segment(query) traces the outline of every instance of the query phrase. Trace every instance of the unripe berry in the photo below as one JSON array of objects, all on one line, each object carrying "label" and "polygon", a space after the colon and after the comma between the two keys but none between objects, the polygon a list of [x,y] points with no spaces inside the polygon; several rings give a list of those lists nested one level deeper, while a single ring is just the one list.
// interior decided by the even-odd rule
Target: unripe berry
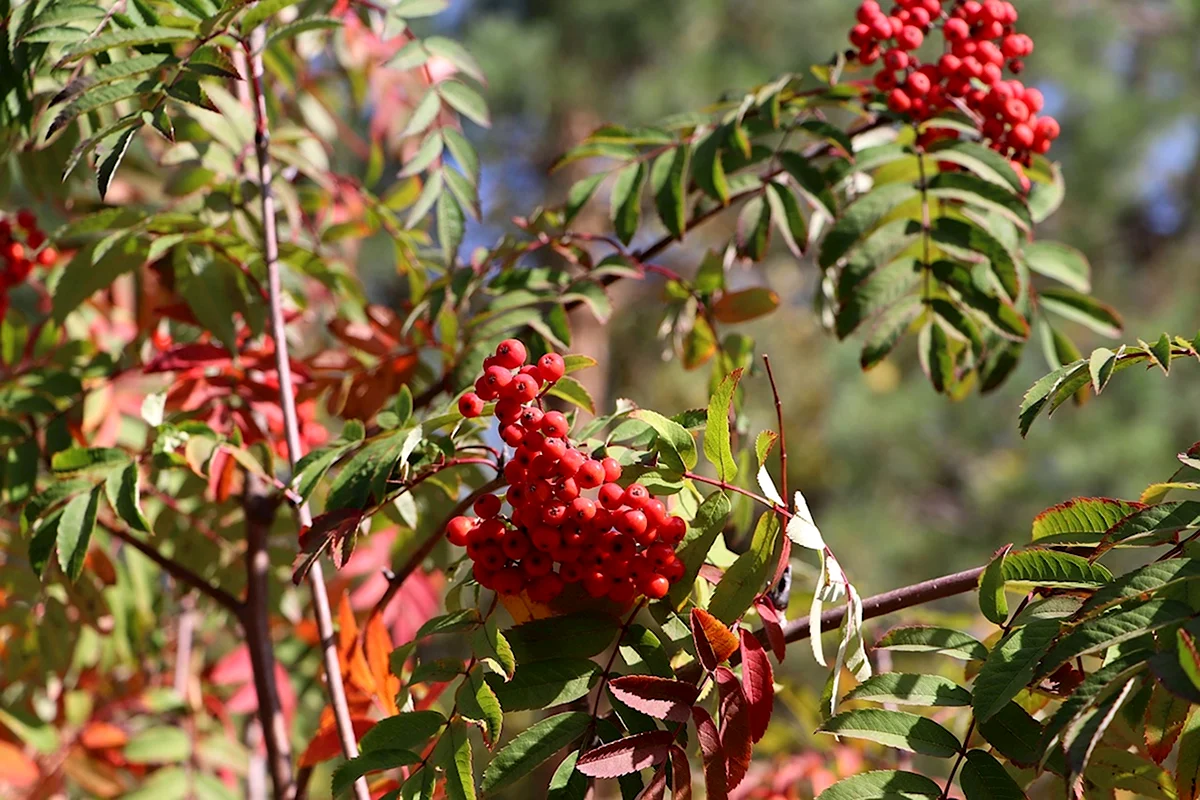
[{"label": "unripe berry", "polygon": [[464,516],[456,516],[447,523],[446,532],[446,538],[452,545],[460,547],[466,546],[468,539],[468,535],[475,526],[476,521]]},{"label": "unripe berry", "polygon": [[548,383],[553,383],[562,378],[566,371],[564,358],[556,353],[547,353],[537,360],[537,365],[538,373],[542,380]]},{"label": "unripe berry", "polygon": [[508,369],[517,369],[525,363],[527,355],[526,347],[517,339],[506,339],[499,344],[495,352],[495,359],[497,364]]}]

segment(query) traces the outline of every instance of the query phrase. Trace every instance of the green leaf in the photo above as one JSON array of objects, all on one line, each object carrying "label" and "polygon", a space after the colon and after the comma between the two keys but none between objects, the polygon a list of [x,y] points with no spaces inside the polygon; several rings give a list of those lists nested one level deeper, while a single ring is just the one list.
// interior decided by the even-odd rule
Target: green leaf
[{"label": "green leaf", "polygon": [[608,175],[604,173],[597,173],[582,179],[573,184],[568,192],[566,205],[564,222],[568,224],[575,218],[591,198],[599,186]]},{"label": "green leaf", "polygon": [[546,393],[562,399],[587,411],[591,414],[596,414],[594,401],[585,387],[577,380],[569,376],[563,375]]},{"label": "green leaf", "polygon": [[81,249],[72,257],[54,288],[52,302],[54,320],[60,323],[73,311],[96,292],[106,288],[118,277],[140,265],[144,257],[144,248],[136,237],[128,237],[119,242],[93,264],[92,260],[93,246],[88,246]]},{"label": "green leaf", "polygon": [[1094,593],[1081,607],[1080,616],[1085,617],[1124,601],[1144,595],[1148,597],[1157,592],[1200,578],[1200,560],[1190,559],[1172,559],[1149,564],[1141,568],[1122,575]]},{"label": "green leaf", "polygon": [[621,625],[613,616],[595,611],[585,611],[567,615],[530,621],[507,630],[507,636],[517,663],[523,666],[529,662],[568,657],[589,658],[598,654],[612,644]]},{"label": "green leaf", "polygon": [[967,754],[963,764],[959,782],[967,800],[1026,800],[1026,794],[999,761],[988,752],[981,750],[971,750]]},{"label": "green leaf", "polygon": [[441,13],[449,7],[449,0],[401,0],[392,7],[392,13],[399,18],[405,19],[429,17]]},{"label": "green leaf", "polygon": [[600,667],[588,659],[571,657],[550,659],[520,664],[511,680],[505,683],[497,676],[489,676],[489,680],[501,705],[506,712],[544,709],[565,704],[586,696],[600,678]]},{"label": "green leaf", "polygon": [[922,706],[967,706],[971,704],[971,694],[952,680],[941,676],[903,673],[882,673],[869,678],[847,694],[843,700],[867,700],[875,702]]},{"label": "green leaf", "polygon": [[260,0],[249,8],[239,21],[239,29],[244,37],[256,28],[284,9],[296,4],[299,0]]},{"label": "green leaf", "polygon": [[778,515],[772,512],[764,512],[759,518],[750,548],[739,556],[717,585],[709,602],[708,611],[718,619],[727,624],[731,624],[741,617],[763,590],[774,569],[776,552],[781,540],[781,527]]},{"label": "green leaf", "polygon": [[1033,222],[1028,208],[1022,199],[1004,187],[967,173],[959,172],[943,172],[935,175],[930,179],[928,192],[930,196],[969,203],[989,212],[997,213],[1027,231],[1032,228]]},{"label": "green leaf", "polygon": [[842,780],[827,789],[819,795],[818,800],[921,800],[941,797],[942,788],[930,779],[915,773],[896,770],[878,770],[861,773]]},{"label": "green leaf", "polygon": [[452,264],[465,236],[465,220],[462,208],[453,193],[442,192],[438,199],[436,210],[436,220],[438,239],[443,258],[448,265]]},{"label": "green leaf", "polygon": [[490,127],[491,122],[486,103],[478,91],[457,80],[448,80],[435,84],[434,88],[443,100],[463,116],[480,126],[485,128]]},{"label": "green leaf", "polygon": [[128,47],[151,44],[164,44],[192,40],[196,37],[195,31],[187,29],[150,25],[127,29],[111,29],[97,36],[93,37],[70,49],[65,55],[63,61],[70,62],[88,55],[119,47]]},{"label": "green leaf", "polygon": [[131,529],[145,533],[151,533],[150,525],[141,509],[138,467],[131,462],[123,470],[110,472],[105,480],[105,490],[110,505],[114,511]]},{"label": "green leaf", "polygon": [[1074,777],[1083,773],[1095,748],[1114,718],[1119,707],[1124,701],[1135,684],[1134,680],[1130,679],[1116,692],[1095,707],[1085,712],[1070,725],[1064,733],[1063,742],[1069,774],[1068,783],[1074,783]]},{"label": "green leaf", "polygon": [[879,186],[849,205],[824,237],[818,257],[818,265],[828,269],[849,252],[852,247],[903,204],[919,196],[918,190],[909,183],[891,183]]},{"label": "green leaf", "polygon": [[557,768],[551,779],[545,800],[585,800],[591,782],[586,776],[575,769],[579,755],[578,751],[567,755]]},{"label": "green leaf", "polygon": [[691,162],[692,178],[699,189],[710,197],[719,201],[724,205],[728,205],[730,198],[730,188],[720,156],[720,147],[725,138],[726,132],[725,128],[719,127],[704,135],[696,145]]},{"label": "green leaf", "polygon": [[89,493],[77,495],[68,502],[59,521],[56,541],[59,565],[65,574],[72,580],[76,580],[82,572],[91,537],[95,527],[102,487],[98,484]]},{"label": "green leaf", "polygon": [[1038,748],[1044,755],[1038,760],[1045,760],[1055,751],[1060,736],[1070,722],[1083,712],[1123,685],[1129,678],[1146,669],[1148,659],[1154,652],[1146,649],[1135,649],[1128,653],[1121,654],[1089,674],[1083,680],[1059,706],[1049,718],[1041,735]]},{"label": "green leaf", "polygon": [[1116,310],[1084,294],[1068,289],[1045,289],[1039,293],[1038,298],[1040,303],[1045,309],[1065,318],[1081,324],[1104,336],[1117,337],[1123,332],[1123,322]]},{"label": "green leaf", "polygon": [[465,725],[458,721],[453,721],[446,730],[434,751],[434,762],[444,770],[446,778],[445,787],[446,794],[449,800],[475,800],[476,794],[471,746]]},{"label": "green leaf", "polygon": [[1115,611],[1083,622],[1070,629],[1049,652],[1042,661],[1035,675],[1041,677],[1051,674],[1060,666],[1080,656],[1102,651],[1155,630],[1187,620],[1193,615],[1188,606],[1175,600],[1155,599],[1131,608],[1119,608]]},{"label": "green leaf", "polygon": [[931,317],[922,327],[918,337],[918,347],[919,359],[922,369],[930,381],[935,391],[945,393],[955,382],[954,359],[949,347],[949,342],[944,328]]},{"label": "green leaf", "polygon": [[792,151],[780,151],[776,156],[780,164],[792,179],[801,194],[812,207],[826,215],[830,220],[837,219],[836,202],[824,176],[809,160],[799,153]]},{"label": "green leaf", "polygon": [[930,239],[952,257],[972,261],[982,257],[988,261],[991,271],[1008,298],[1017,299],[1020,288],[1018,270],[1012,255],[998,239],[978,225],[960,220],[940,216],[934,223]]},{"label": "green leaf", "polygon": [[761,196],[754,196],[747,200],[739,213],[735,233],[735,239],[738,255],[753,261],[761,261],[766,255],[769,245],[771,214],[771,209]]},{"label": "green leaf", "polygon": [[511,679],[516,668],[515,658],[507,640],[499,630],[498,626],[493,617],[489,617],[482,628],[478,629],[473,637],[473,650],[478,658],[492,661],[502,672],[506,678]]},{"label": "green leaf", "polygon": [[362,752],[409,750],[421,751],[432,737],[446,724],[446,719],[440,712],[431,710],[404,712],[381,720],[363,735],[359,744]]},{"label": "green leaf", "polygon": [[978,675],[974,684],[972,704],[977,719],[986,720],[1000,711],[1031,682],[1040,660],[1052,643],[1062,626],[1057,620],[1036,620],[1009,633],[993,648]]},{"label": "green leaf", "polygon": [[718,536],[724,528],[732,507],[727,494],[722,490],[708,496],[697,510],[694,518],[689,523],[685,538],[677,549],[677,557],[685,566],[684,575],[670,588],[669,601],[673,607],[680,608],[692,590],[700,569]]},{"label": "green leaf", "polygon": [[1112,581],[1112,573],[1101,564],[1089,562],[1086,558],[1053,550],[1031,549],[1010,553],[1005,560],[1003,571],[1005,582],[1029,583],[1041,587],[1066,588],[1092,588]]},{"label": "green leaf", "polygon": [[671,666],[669,657],[659,638],[651,631],[640,625],[636,624],[630,626],[619,645],[619,652],[625,664],[636,674],[648,674],[669,678],[674,677],[674,671]]},{"label": "green leaf", "polygon": [[101,200],[105,198],[113,177],[123,158],[134,135],[143,127],[139,122],[122,133],[100,163],[97,174],[97,187]]},{"label": "green leaf", "polygon": [[1007,621],[1009,610],[1005,593],[1004,561],[1012,545],[1007,545],[998,552],[989,563],[980,578],[979,587],[979,601],[980,609],[986,619],[995,624],[1002,625]]},{"label": "green leaf", "polygon": [[948,139],[937,142],[929,148],[929,154],[938,160],[953,163],[966,168],[975,175],[1000,186],[1006,186],[1011,192],[1021,192],[1022,188],[1019,177],[1008,160],[992,149],[973,141]]},{"label": "green leaf", "polygon": [[1094,544],[1099,542],[1107,531],[1124,518],[1145,507],[1141,504],[1106,498],[1077,498],[1043,511],[1033,520],[1032,541],[1045,544]]},{"label": "green leaf", "polygon": [[658,444],[660,457],[665,465],[680,472],[694,468],[698,459],[695,443],[690,433],[680,425],[656,412],[645,409],[637,409],[630,416],[649,425],[658,433]]},{"label": "green leaf", "polygon": [[[433,123],[441,109],[441,97],[434,91],[428,91],[413,110],[401,135],[406,137],[415,135],[423,132]],[[440,172],[438,178],[440,184]],[[433,179],[432,173],[429,179]]]},{"label": "green leaf", "polygon": [[133,736],[124,747],[124,756],[129,762],[137,764],[171,764],[186,761],[192,754],[192,743],[188,732],[181,727],[169,726],[161,726],[147,729]]},{"label": "green leaf", "polygon": [[1090,265],[1085,255],[1077,249],[1061,243],[1049,241],[1038,241],[1025,244],[1023,253],[1026,264],[1034,272],[1057,281],[1078,292],[1087,293],[1091,288]]},{"label": "green leaf", "polygon": [[972,660],[983,661],[988,657],[988,650],[982,643],[967,633],[946,628],[927,626],[898,627],[886,633],[875,645],[877,649],[887,649],[906,652],[929,652],[938,653],[966,661]]},{"label": "green leaf", "polygon": [[71,448],[54,454],[51,461],[52,469],[58,477],[66,477],[110,472],[131,463],[129,455],[122,450],[115,448]]},{"label": "green leaf", "polygon": [[1138,753],[1120,750],[1116,747],[1100,745],[1095,751],[1085,772],[1085,778],[1103,790],[1117,790],[1131,793],[1134,797],[1161,800],[1173,800],[1188,796],[1177,792],[1171,777],[1164,769]]},{"label": "green leaf", "polygon": [[32,571],[41,579],[46,567],[55,548],[62,511],[55,511],[46,517],[37,521],[30,534],[28,549],[28,557]]},{"label": "green leaf", "polygon": [[1089,371],[1091,378],[1093,391],[1098,395],[1102,392],[1111,376],[1118,358],[1114,352],[1106,348],[1097,348],[1092,353],[1089,359]]},{"label": "green leaf", "polygon": [[423,40],[424,47],[432,54],[443,58],[451,63],[461,72],[481,82],[485,82],[485,75],[478,62],[463,45],[456,41],[442,36],[431,36]]},{"label": "green leaf", "polygon": [[306,15],[294,21],[281,26],[272,31],[264,43],[262,50],[267,51],[275,44],[297,36],[303,33],[315,30],[334,29],[342,26],[342,22],[336,18],[318,15]]},{"label": "green leaf", "polygon": [[906,712],[877,709],[858,709],[841,713],[827,720],[818,730],[838,736],[869,740],[891,747],[933,757],[950,758],[957,754],[961,747],[956,737],[934,720]]},{"label": "green leaf", "polygon": [[496,754],[484,772],[481,789],[487,795],[513,783],[533,771],[536,767],[583,734],[589,725],[591,718],[587,712],[569,712],[556,715],[535,723],[512,740]]},{"label": "green leaf", "polygon": [[710,398],[707,413],[703,447],[706,458],[717,468],[718,476],[722,481],[735,481],[737,473],[737,463],[732,452],[730,442],[729,416],[733,398],[743,372],[739,367],[723,379]]},{"label": "green leaf", "polygon": [[890,354],[902,336],[922,312],[923,307],[918,297],[910,296],[902,300],[880,315],[868,335],[860,356],[860,365],[863,370],[868,370],[875,366]]},{"label": "green leaf", "polygon": [[641,208],[641,194],[646,178],[646,168],[642,162],[635,162],[620,169],[616,175],[610,196],[610,217],[616,233],[621,242],[628,245],[636,233],[640,222]]},{"label": "green leaf", "polygon": [[1138,539],[1163,540],[1172,536],[1182,530],[1200,527],[1200,501],[1171,501],[1140,509],[1114,525],[1102,538],[1102,550],[1116,545]]},{"label": "green leaf", "polygon": [[430,619],[422,625],[413,638],[417,640],[433,635],[458,633],[473,630],[479,627],[483,624],[480,612],[474,608],[468,608]]},{"label": "green leaf", "polygon": [[766,188],[766,200],[768,204],[771,218],[787,246],[794,256],[798,258],[802,257],[807,248],[808,234],[808,227],[798,202],[789,187],[775,181],[770,181],[765,184]]},{"label": "green leaf", "polygon": [[492,746],[499,740],[503,719],[503,711],[495,693],[490,685],[484,679],[482,664],[476,664],[461,683],[455,697],[456,707],[462,719],[479,724],[484,732],[485,742]]},{"label": "green leaf", "polygon": [[685,142],[657,156],[650,171],[650,181],[659,217],[669,233],[676,239],[681,238],[686,230],[686,183],[691,151],[691,143]]},{"label": "green leaf", "polygon": [[1192,713],[1184,727],[1181,735],[1175,771],[1175,781],[1179,797],[1184,798],[1195,798],[1200,792],[1200,713]]},{"label": "green leaf", "polygon": [[409,750],[378,750],[370,753],[365,753],[340,765],[334,770],[332,778],[332,793],[335,798],[348,791],[357,779],[371,773],[420,763],[421,757]]}]

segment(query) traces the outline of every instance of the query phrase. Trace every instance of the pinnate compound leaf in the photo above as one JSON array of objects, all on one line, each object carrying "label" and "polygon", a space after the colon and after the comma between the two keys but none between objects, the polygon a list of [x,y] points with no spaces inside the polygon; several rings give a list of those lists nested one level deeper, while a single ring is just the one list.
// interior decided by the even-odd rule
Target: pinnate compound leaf
[{"label": "pinnate compound leaf", "polygon": [[545,660],[521,663],[510,680],[504,683],[499,676],[489,676],[489,680],[504,710],[508,712],[549,708],[571,702],[587,695],[599,678],[601,668],[592,661],[585,658],[554,658]]},{"label": "pinnate compound leaf", "polygon": [[692,435],[681,425],[653,411],[645,409],[638,409],[631,414],[632,418],[640,420],[654,429],[658,436],[661,457],[666,465],[680,472],[694,468],[698,459],[697,449]]},{"label": "pinnate compound leaf", "polygon": [[831,267],[868,233],[884,220],[899,206],[917,197],[919,191],[911,184],[898,182],[881,185],[849,205],[824,237],[819,251],[818,264],[823,268]]},{"label": "pinnate compound leaf", "polygon": [[119,47],[128,47],[151,44],[163,44],[195,39],[196,33],[188,29],[150,25],[127,29],[111,29],[97,36],[90,38],[68,51],[64,57],[64,61],[73,61],[82,57]]},{"label": "pinnate compound leaf", "polygon": [[697,700],[698,690],[694,684],[670,678],[642,675],[630,675],[614,678],[609,684],[609,689],[618,700],[636,710],[655,718],[677,722],[685,721],[689,718],[691,705]]},{"label": "pinnate compound leaf", "polygon": [[765,734],[773,711],[774,699],[774,689],[773,672],[769,658],[759,639],[743,627],[739,632],[743,688],[748,705],[751,737],[754,742],[760,741]]},{"label": "pinnate compound leaf", "polygon": [[1144,508],[1125,518],[1115,525],[1104,535],[1099,550],[1102,552],[1112,547],[1135,540],[1148,539],[1152,543],[1169,538],[1180,531],[1200,526],[1200,501],[1171,501]]},{"label": "pinnate compound leaf", "polygon": [[467,721],[478,724],[483,731],[485,743],[491,748],[498,741],[503,721],[503,710],[492,687],[484,679],[482,664],[477,664],[460,684],[455,697],[456,707],[461,717]]},{"label": "pinnate compound leaf", "polygon": [[576,769],[586,775],[599,778],[611,778],[632,773],[663,762],[667,758],[673,738],[671,731],[656,730],[630,736],[600,746],[586,752],[578,760]]},{"label": "pinnate compound leaf", "polygon": [[1098,652],[1167,626],[1187,620],[1193,616],[1190,607],[1178,601],[1158,598],[1130,608],[1119,608],[1109,613],[1083,621],[1069,630],[1046,655],[1037,671],[1036,676],[1041,677],[1053,673],[1057,668],[1079,656]]},{"label": "pinnate compound leaf", "polygon": [[965,661],[971,660],[984,661],[988,656],[988,650],[981,642],[969,634],[952,629],[929,626],[907,626],[893,629],[885,634],[876,644],[876,648],[912,652],[928,652],[939,653]]},{"label": "pinnate compound leaf", "polygon": [[1126,517],[1147,507],[1139,503],[1101,497],[1085,497],[1074,499],[1048,509],[1037,516],[1033,521],[1032,538],[1035,542],[1047,544],[1096,544],[1109,529]]},{"label": "pinnate compound leaf", "polygon": [[567,712],[539,721],[514,738],[494,756],[484,773],[480,788],[485,795],[507,786],[525,776],[554,754],[583,734],[590,723],[590,714],[583,712]]},{"label": "pinnate compound leaf", "polygon": [[981,750],[971,750],[966,755],[959,781],[967,800],[1026,800],[1026,794],[1011,776],[1002,764],[988,752]]},{"label": "pinnate compound leaf", "polygon": [[891,747],[934,757],[949,758],[959,753],[960,746],[956,737],[940,724],[931,719],[906,712],[878,709],[856,709],[838,714],[825,721],[818,730],[833,735],[872,741]]},{"label": "pinnate compound leaf", "polygon": [[699,660],[706,670],[715,670],[718,665],[726,661],[740,647],[738,637],[717,618],[702,608],[693,608],[691,614],[691,627]]},{"label": "pinnate compound leaf", "polygon": [[1081,616],[1090,616],[1111,606],[1142,595],[1151,593],[1189,581],[1200,579],[1200,560],[1192,559],[1171,559],[1161,562],[1155,562],[1120,576],[1107,585],[1097,591],[1085,601],[1080,611]]},{"label": "pinnate compound leaf", "polygon": [[942,676],[902,673],[882,673],[869,678],[847,694],[845,700],[868,700],[874,702],[921,706],[966,706],[971,704],[971,693],[950,679]]},{"label": "pinnate compound leaf", "polygon": [[123,469],[109,473],[105,482],[105,490],[110,505],[115,513],[133,530],[144,533],[151,532],[150,525],[141,508],[138,466],[131,462]]},{"label": "pinnate compound leaf", "polygon": [[614,181],[610,198],[610,217],[615,232],[622,243],[629,244],[636,233],[640,222],[641,210],[641,194],[646,180],[646,169],[644,163],[636,162],[619,169]]},{"label": "pinnate compound leaf", "polygon": [[878,770],[858,774],[840,781],[827,789],[818,796],[818,800],[880,800],[884,797],[888,800],[924,800],[928,798],[940,798],[943,789],[927,777],[911,772],[896,770]]},{"label": "pinnate compound leaf", "polygon": [[472,749],[465,723],[457,720],[451,723],[439,741],[432,755],[434,763],[442,768],[445,774],[445,791],[449,800],[475,800],[476,794]]},{"label": "pinnate compound leaf", "polygon": [[987,719],[1002,709],[1006,704],[1020,693],[1033,678],[1039,661],[1051,645],[1061,626],[1057,620],[1036,620],[1009,633],[992,650],[976,678],[972,702],[976,717],[981,720]]}]

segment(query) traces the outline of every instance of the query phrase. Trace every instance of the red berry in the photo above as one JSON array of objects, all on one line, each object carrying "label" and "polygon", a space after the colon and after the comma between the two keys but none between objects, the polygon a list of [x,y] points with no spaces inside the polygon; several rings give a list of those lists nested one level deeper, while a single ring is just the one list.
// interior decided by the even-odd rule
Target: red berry
[{"label": "red berry", "polygon": [[46,247],[37,254],[37,263],[44,266],[51,266],[58,258],[58,252],[52,247]]},{"label": "red berry", "polygon": [[549,552],[561,547],[562,539],[561,533],[556,529],[544,524],[540,524],[533,528],[530,536],[531,542],[536,549],[543,552]]},{"label": "red berry", "polygon": [[495,590],[495,585],[496,571],[488,568],[480,563],[476,563],[473,568],[473,576],[478,583],[485,588]]},{"label": "red berry", "polygon": [[682,578],[686,572],[686,567],[681,560],[676,559],[675,561],[669,563],[663,568],[662,573],[669,581],[674,582]]},{"label": "red berry", "polygon": [[533,581],[528,589],[529,597],[536,602],[543,603],[548,603],[554,600],[562,592],[564,584],[562,579],[557,575],[551,572]]},{"label": "red berry", "polygon": [[921,46],[924,40],[924,33],[916,26],[909,25],[902,28],[898,35],[897,39],[900,47],[906,50],[916,50]]},{"label": "red berry", "polygon": [[537,431],[540,427],[544,417],[542,410],[534,406],[530,406],[523,409],[517,421],[529,432]]},{"label": "red berry", "polygon": [[24,246],[18,242],[10,242],[5,249],[3,254],[6,260],[15,261],[24,257],[25,251]]},{"label": "red berry", "polygon": [[970,26],[966,21],[960,18],[952,18],[947,20],[943,28],[943,34],[949,40],[966,40],[970,35]]},{"label": "red berry", "polygon": [[574,478],[564,478],[560,483],[557,495],[562,501],[570,502],[579,496],[580,492],[580,487]]},{"label": "red berry", "polygon": [[618,461],[612,457],[606,457],[601,462],[604,472],[604,478],[606,482],[613,482],[619,479],[622,473],[622,468]]},{"label": "red berry", "polygon": [[570,561],[566,561],[559,566],[559,575],[565,583],[576,583],[583,579],[583,568],[580,564]]},{"label": "red berry", "polygon": [[593,571],[585,574],[583,578],[583,583],[585,591],[594,598],[604,597],[608,592],[611,587],[612,583],[606,574],[600,571]]},{"label": "red berry", "polygon": [[556,527],[560,526],[567,520],[568,514],[568,508],[565,504],[557,503],[546,505],[542,510],[542,518],[544,523],[550,526]]},{"label": "red berry", "polygon": [[570,503],[570,517],[578,522],[587,522],[595,517],[597,510],[596,504],[593,500],[583,497],[577,497]]},{"label": "red berry", "polygon": [[504,397],[497,400],[493,415],[504,424],[514,423],[519,418],[522,408],[522,406],[520,402],[511,397]]},{"label": "red berry", "polygon": [[537,381],[529,375],[525,374],[520,374],[512,379],[506,391],[507,396],[514,398],[523,403],[531,401],[537,397],[540,387]]},{"label": "red berry", "polygon": [[906,52],[898,48],[892,48],[885,52],[884,57],[884,63],[891,71],[903,70],[907,68],[910,62],[910,57]]},{"label": "red berry", "polygon": [[557,411],[550,411],[545,413],[542,419],[541,424],[542,431],[548,436],[552,436],[561,438],[565,438],[569,431],[569,423],[565,415]]},{"label": "red berry", "polygon": [[476,499],[473,505],[473,509],[477,516],[483,519],[491,519],[497,516],[501,510],[502,504],[501,500],[496,495],[486,494]]},{"label": "red berry", "polygon": [[660,540],[666,544],[673,546],[682,541],[687,531],[687,524],[683,519],[677,516],[671,516],[661,525],[658,532]]},{"label": "red berry", "polygon": [[856,17],[860,23],[866,23],[883,13],[879,4],[876,0],[864,0],[856,12]]},{"label": "red berry", "polygon": [[558,462],[559,472],[563,477],[574,477],[582,465],[587,461],[587,457],[577,449],[570,448],[566,451]]},{"label": "red berry", "polygon": [[524,586],[525,578],[520,569],[513,567],[504,567],[495,573],[493,588],[497,593],[505,595],[514,595],[519,593]]},{"label": "red berry", "polygon": [[870,28],[872,36],[877,39],[890,39],[892,36],[892,27],[889,18],[881,14],[872,17],[867,23]]},{"label": "red berry", "polygon": [[655,567],[661,568],[677,559],[672,547],[664,543],[656,543],[647,548],[646,552],[646,556]]},{"label": "red berry", "polygon": [[520,531],[510,531],[504,538],[501,544],[502,549],[507,558],[514,561],[519,561],[527,556],[531,549],[531,545],[528,536]]},{"label": "red berry", "polygon": [[36,217],[33,212],[27,209],[22,209],[18,211],[16,218],[18,226],[28,231],[36,228]]},{"label": "red berry", "polygon": [[656,499],[652,499],[641,508],[648,520],[649,527],[656,528],[664,523],[668,516],[666,508],[662,501]]},{"label": "red berry", "polygon": [[1028,149],[1033,145],[1035,137],[1034,131],[1027,125],[1022,123],[1014,126],[1010,133],[1010,137],[1013,144],[1021,149]]},{"label": "red berry", "polygon": [[632,483],[626,489],[623,496],[623,503],[634,509],[640,509],[650,501],[651,495],[648,489],[644,486],[638,483]]},{"label": "red berry", "polygon": [[580,465],[574,477],[579,486],[583,489],[589,489],[601,486],[604,482],[605,476],[605,472],[604,468],[600,462],[593,459],[588,459]]},{"label": "red berry", "polygon": [[542,380],[548,383],[553,383],[560,379],[566,371],[564,358],[556,353],[547,353],[540,358],[537,362],[538,373]]},{"label": "red berry", "polygon": [[525,430],[514,423],[501,427],[499,434],[501,439],[508,445],[514,447],[519,446],[523,441],[525,437]]},{"label": "red berry", "polygon": [[548,574],[553,569],[553,561],[549,555],[540,551],[535,550],[529,553],[522,561],[522,568],[526,575],[534,578]]},{"label": "red berry", "polygon": [[1061,132],[1059,123],[1052,117],[1043,117],[1038,120],[1037,127],[1037,135],[1045,140],[1052,141],[1058,138]]},{"label": "red berry", "polygon": [[633,582],[627,579],[623,579],[615,583],[608,593],[609,599],[620,605],[626,605],[631,602],[637,594],[637,590]]},{"label": "red berry", "polygon": [[561,459],[568,449],[568,444],[564,439],[556,437],[550,437],[544,439],[541,450],[545,454],[555,459]]},{"label": "red berry", "polygon": [[912,102],[910,96],[903,90],[898,88],[893,90],[888,94],[887,101],[888,108],[895,113],[904,113],[910,110],[912,106]]},{"label": "red berry", "polygon": [[869,26],[861,23],[854,26],[851,30],[849,37],[850,42],[857,48],[861,48],[865,47],[870,43],[872,34]]},{"label": "red berry", "polygon": [[465,417],[470,418],[479,417],[484,408],[485,404],[484,400],[475,393],[469,392],[459,398],[458,403],[458,411]]},{"label": "red berry", "polygon": [[644,594],[651,599],[660,599],[666,596],[670,589],[670,583],[663,575],[653,575],[646,584],[644,590]]},{"label": "red berry", "polygon": [[648,524],[645,514],[639,510],[635,509],[626,511],[616,520],[616,526],[618,530],[625,534],[636,537],[640,535],[646,531]]},{"label": "red berry", "polygon": [[447,523],[446,534],[447,540],[452,544],[459,547],[466,546],[468,539],[468,534],[475,528],[476,521],[464,516],[456,516]]},{"label": "red berry", "polygon": [[624,493],[624,489],[615,483],[607,483],[600,487],[598,494],[598,499],[602,506],[607,509],[618,509],[623,503]]},{"label": "red berry", "polygon": [[516,339],[506,339],[499,344],[495,352],[495,364],[508,369],[517,369],[525,363],[527,356],[527,352],[523,343]]},{"label": "red berry", "polygon": [[893,73],[887,69],[876,73],[873,79],[873,83],[878,91],[885,93],[896,87],[896,79]]},{"label": "red berry", "polygon": [[492,390],[498,394],[513,381],[513,376],[511,371],[502,367],[496,366],[491,366],[483,374],[482,379]]},{"label": "red berry", "polygon": [[928,93],[932,85],[928,76],[920,72],[915,72],[908,76],[906,84],[910,93],[915,96],[923,96]]},{"label": "red berry", "polygon": [[495,400],[498,396],[498,391],[486,381],[485,376],[480,376],[474,383],[475,393],[485,401],[490,401]]}]

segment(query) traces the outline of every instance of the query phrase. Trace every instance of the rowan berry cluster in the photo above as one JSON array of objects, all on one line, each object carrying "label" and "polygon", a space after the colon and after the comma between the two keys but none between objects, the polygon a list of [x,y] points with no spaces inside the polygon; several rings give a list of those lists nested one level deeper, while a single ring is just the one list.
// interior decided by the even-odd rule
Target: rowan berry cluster
[{"label": "rowan berry cluster", "polygon": [[57,260],[58,255],[55,249],[45,245],[47,236],[39,227],[34,213],[24,208],[15,214],[15,226],[13,220],[0,216],[0,260],[3,264],[0,274],[0,319],[4,318],[9,305],[8,290],[25,282],[36,265],[49,266]]},{"label": "rowan berry cluster", "polygon": [[564,359],[553,352],[528,365],[526,348],[518,339],[502,341],[493,355],[484,360],[484,370],[473,391],[460,397],[459,408],[465,417],[479,417],[488,401],[495,400],[494,415],[499,421],[501,439],[515,451],[503,472],[508,485],[507,493],[482,495],[472,506],[476,517],[457,516],[448,522],[447,537],[452,544],[466,547],[478,583],[503,595],[524,592],[535,602],[549,603],[570,583],[580,583],[589,595],[626,604],[640,594],[657,599],[666,595],[672,582],[679,580],[686,570],[674,551],[686,533],[686,521],[674,515],[640,483],[619,484],[623,468],[613,457],[593,458],[570,442],[570,423],[562,412],[543,409],[543,393],[566,373]]},{"label": "rowan berry cluster", "polygon": [[[851,30],[850,41],[857,49],[857,60],[864,65],[882,64],[874,79],[874,87],[885,96],[889,110],[922,122],[954,107],[975,118],[985,143],[1017,163],[1029,165],[1033,153],[1045,154],[1061,131],[1055,118],[1040,115],[1045,101],[1038,89],[1024,86],[1018,79],[1004,79],[1005,68],[1017,75],[1025,68],[1022,59],[1034,51],[1031,37],[1014,31],[1018,15],[1013,3],[1000,0],[954,0],[948,11],[941,0],[901,0],[886,14],[876,0],[863,0],[857,11],[857,23]],[[923,62],[917,52],[933,31],[940,31],[944,41],[936,61]],[[924,143],[957,134],[944,128],[927,132]]]}]

